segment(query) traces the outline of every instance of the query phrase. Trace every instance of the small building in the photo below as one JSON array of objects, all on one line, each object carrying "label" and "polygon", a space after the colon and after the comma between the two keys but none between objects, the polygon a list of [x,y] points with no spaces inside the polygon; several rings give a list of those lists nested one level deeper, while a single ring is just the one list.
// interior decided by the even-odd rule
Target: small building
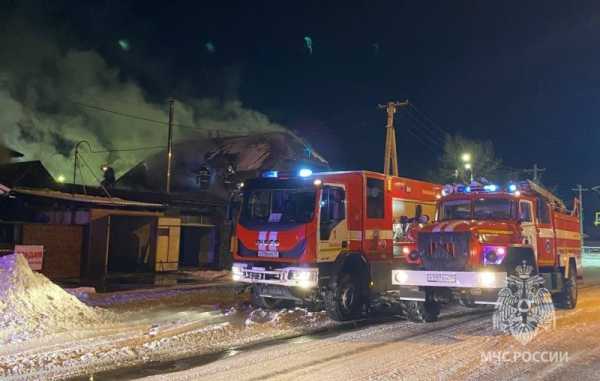
[{"label": "small building", "polygon": [[303,140],[288,131],[222,138],[218,137],[184,141],[175,145],[174,154],[171,192],[165,192],[166,153],[162,152],[148,157],[118,179],[105,182],[106,187],[57,183],[40,161],[6,163],[0,167],[0,251],[12,251],[16,245],[44,245],[44,259],[42,272],[53,279],[83,279],[96,283],[116,274],[149,273],[202,268],[228,268],[231,263],[229,240],[233,226],[231,202],[245,179],[259,176],[264,170],[290,171],[306,165],[316,170],[327,168],[327,162],[317,153],[308,149]]}]

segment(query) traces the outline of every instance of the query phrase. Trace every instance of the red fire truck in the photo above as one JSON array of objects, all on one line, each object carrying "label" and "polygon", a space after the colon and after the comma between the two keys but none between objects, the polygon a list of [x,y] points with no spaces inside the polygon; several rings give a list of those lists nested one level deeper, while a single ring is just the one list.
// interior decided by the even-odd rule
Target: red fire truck
[{"label": "red fire truck", "polygon": [[440,197],[441,186],[415,180],[362,171],[314,173],[304,169],[294,176],[273,172],[264,173],[262,178],[247,182],[243,189],[242,203],[234,236],[234,259],[233,272],[234,280],[251,285],[254,305],[270,308],[293,304],[324,306],[332,318],[338,320],[354,319],[364,313],[380,294],[392,287],[389,274],[396,264],[403,260],[416,246],[410,238],[410,227],[424,222],[434,213],[436,197]]},{"label": "red fire truck", "polygon": [[441,302],[456,301],[468,306],[496,303],[499,290],[507,285],[507,275],[515,274],[517,266],[524,265],[531,266],[533,273],[543,276],[544,286],[552,293],[555,304],[559,307],[571,309],[577,304],[577,280],[582,278],[580,224],[578,203],[575,199],[573,211],[568,211],[562,201],[540,186],[530,181],[510,184],[504,190],[493,184],[481,184],[445,186],[442,192],[443,196],[438,202],[436,220],[416,232],[417,248],[408,255],[412,263],[392,270],[392,283],[399,288],[399,296],[405,303],[408,317],[415,321],[433,321],[438,318]]}]

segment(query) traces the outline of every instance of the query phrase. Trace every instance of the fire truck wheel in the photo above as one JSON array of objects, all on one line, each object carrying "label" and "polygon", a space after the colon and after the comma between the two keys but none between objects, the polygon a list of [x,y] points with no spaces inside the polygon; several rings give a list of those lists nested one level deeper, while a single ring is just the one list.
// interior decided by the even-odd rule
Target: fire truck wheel
[{"label": "fire truck wheel", "polygon": [[408,320],[414,322],[420,323],[427,322],[432,322],[437,321],[440,313],[440,303],[436,301],[432,300],[428,300],[424,302],[416,301],[409,301],[405,303],[406,312]]},{"label": "fire truck wheel", "polygon": [[323,297],[325,308],[330,318],[336,321],[343,321],[352,320],[360,317],[363,307],[365,303],[364,298],[364,291],[360,286],[359,276],[348,273],[342,273],[336,287],[327,289],[324,293]]},{"label": "fire truck wheel", "polygon": [[265,309],[272,310],[284,308],[291,308],[295,304],[291,300],[266,297],[260,295],[253,289],[251,293],[251,301],[252,305]]},{"label": "fire truck wheel", "polygon": [[577,284],[576,279],[577,275],[576,270],[573,266],[570,270],[568,279],[565,280],[561,292],[555,295],[555,303],[556,307],[563,309],[573,309],[576,307],[578,295]]}]

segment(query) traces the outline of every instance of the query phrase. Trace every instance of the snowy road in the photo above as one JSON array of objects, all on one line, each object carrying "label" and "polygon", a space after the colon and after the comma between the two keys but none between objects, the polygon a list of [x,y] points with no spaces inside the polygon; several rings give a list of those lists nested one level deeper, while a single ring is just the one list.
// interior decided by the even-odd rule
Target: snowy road
[{"label": "snowy road", "polygon": [[[85,296],[81,297],[88,305],[104,307],[97,312],[99,321],[59,329],[36,336],[26,335],[24,340],[7,339],[0,347],[0,379],[17,380],[87,379],[93,374],[96,380],[124,380],[133,379],[156,380],[311,380],[316,378],[339,380],[442,379],[597,379],[600,366],[600,267],[589,267],[576,311],[558,311],[556,329],[541,334],[525,347],[513,338],[493,331],[491,312],[462,308],[451,308],[437,323],[416,325],[396,317],[342,325],[335,324],[322,313],[312,313],[302,310],[265,311],[251,308],[245,304],[231,287],[196,288]],[[521,358],[510,361],[489,358],[490,352],[522,356],[527,353],[566,353],[563,362],[545,362],[525,361]],[[63,297],[57,290],[50,301],[54,304]]]},{"label": "snowy road", "polygon": [[[369,326],[351,331],[316,337],[305,336],[256,350],[244,351],[189,370],[145,378],[144,380],[307,380],[323,379],[334,380],[449,379],[454,380],[473,379],[507,380],[518,379],[598,379],[600,361],[600,286],[582,288],[579,307],[573,311],[558,311],[556,330],[542,333],[530,343],[524,346],[510,336],[501,335],[493,332],[491,314],[469,314],[456,317],[447,317],[434,324],[416,324],[400,321]],[[482,355],[490,352],[504,352],[527,358],[521,353],[558,352],[567,354],[562,362],[536,362],[519,359],[505,362],[487,359]]]}]

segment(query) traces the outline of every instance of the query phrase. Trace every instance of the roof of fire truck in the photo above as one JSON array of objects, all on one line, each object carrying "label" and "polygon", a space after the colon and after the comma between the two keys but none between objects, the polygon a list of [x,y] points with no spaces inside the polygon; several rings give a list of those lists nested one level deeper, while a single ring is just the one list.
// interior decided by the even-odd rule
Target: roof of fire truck
[{"label": "roof of fire truck", "polygon": [[515,196],[525,195],[533,197],[540,196],[548,201],[554,207],[566,211],[567,207],[562,200],[543,187],[530,180],[514,182],[509,183],[504,189],[494,184],[473,181],[470,185],[458,184],[449,184],[444,186],[442,190],[442,197],[458,194],[471,194],[475,195],[483,193],[488,194],[509,194]]}]

